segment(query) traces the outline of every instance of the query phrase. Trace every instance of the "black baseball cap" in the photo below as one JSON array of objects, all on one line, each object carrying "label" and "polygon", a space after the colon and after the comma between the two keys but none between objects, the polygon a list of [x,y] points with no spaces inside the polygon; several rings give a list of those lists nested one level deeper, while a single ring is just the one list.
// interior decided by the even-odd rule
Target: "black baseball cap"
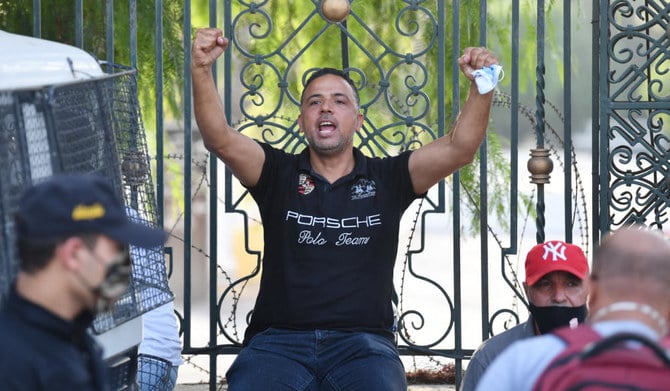
[{"label": "black baseball cap", "polygon": [[73,236],[80,234],[104,234],[119,242],[145,248],[152,248],[162,245],[167,238],[164,230],[150,227],[142,223],[133,222],[128,218],[125,207],[117,195],[111,182],[107,178],[97,174],[58,174],[25,190],[21,198],[18,210],[16,214],[17,230],[20,236],[37,240]]}]

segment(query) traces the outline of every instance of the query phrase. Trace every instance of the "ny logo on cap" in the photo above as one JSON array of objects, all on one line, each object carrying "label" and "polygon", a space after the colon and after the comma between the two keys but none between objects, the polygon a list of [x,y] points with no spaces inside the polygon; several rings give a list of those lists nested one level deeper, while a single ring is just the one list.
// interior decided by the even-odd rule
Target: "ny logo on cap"
[{"label": "ny logo on cap", "polygon": [[567,257],[565,255],[566,247],[563,243],[557,242],[556,243],[550,242],[546,242],[543,247],[544,249],[543,260],[547,260],[548,256],[551,254],[553,262],[558,261],[558,259],[565,261],[567,261]]}]

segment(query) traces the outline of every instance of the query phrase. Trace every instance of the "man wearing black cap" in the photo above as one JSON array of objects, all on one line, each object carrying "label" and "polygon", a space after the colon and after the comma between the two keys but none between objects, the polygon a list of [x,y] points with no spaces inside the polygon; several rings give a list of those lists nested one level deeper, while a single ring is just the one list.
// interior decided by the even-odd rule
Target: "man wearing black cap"
[{"label": "man wearing black cap", "polygon": [[101,349],[86,331],[97,312],[107,310],[127,289],[130,272],[130,264],[126,248],[130,244],[145,248],[161,246],[165,239],[164,231],[129,221],[122,203],[111,184],[102,176],[83,175],[57,175],[27,190],[22,196],[18,210],[15,216],[19,271],[0,313],[0,376],[3,390],[108,390]]},{"label": "man wearing black cap", "polygon": [[504,349],[516,341],[547,333],[559,327],[566,326],[575,327],[586,319],[586,304],[588,293],[587,279],[589,271],[588,262],[581,248],[573,244],[555,240],[535,245],[527,254],[525,265],[526,279],[523,285],[529,304],[530,315],[528,320],[485,341],[474,353],[460,387],[462,391],[473,391],[487,367]]}]

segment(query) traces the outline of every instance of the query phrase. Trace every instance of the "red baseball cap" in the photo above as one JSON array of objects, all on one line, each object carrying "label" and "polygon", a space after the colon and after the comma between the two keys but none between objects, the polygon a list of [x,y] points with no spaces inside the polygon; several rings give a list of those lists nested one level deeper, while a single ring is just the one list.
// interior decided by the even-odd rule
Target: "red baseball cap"
[{"label": "red baseball cap", "polygon": [[580,247],[572,244],[557,240],[555,240],[535,245],[528,253],[525,262],[526,282],[529,286],[533,285],[546,274],[555,271],[565,271],[570,273],[583,280],[588,276],[589,270],[588,262],[584,253]]}]

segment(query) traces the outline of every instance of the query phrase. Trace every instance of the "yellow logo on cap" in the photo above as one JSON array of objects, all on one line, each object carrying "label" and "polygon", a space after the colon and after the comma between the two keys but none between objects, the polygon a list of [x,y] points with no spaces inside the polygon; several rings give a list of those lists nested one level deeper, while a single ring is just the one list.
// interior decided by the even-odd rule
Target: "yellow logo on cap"
[{"label": "yellow logo on cap", "polygon": [[80,204],[75,207],[72,212],[72,218],[74,221],[91,220],[103,217],[105,214],[105,208],[99,203],[95,203],[91,205],[86,205]]}]

